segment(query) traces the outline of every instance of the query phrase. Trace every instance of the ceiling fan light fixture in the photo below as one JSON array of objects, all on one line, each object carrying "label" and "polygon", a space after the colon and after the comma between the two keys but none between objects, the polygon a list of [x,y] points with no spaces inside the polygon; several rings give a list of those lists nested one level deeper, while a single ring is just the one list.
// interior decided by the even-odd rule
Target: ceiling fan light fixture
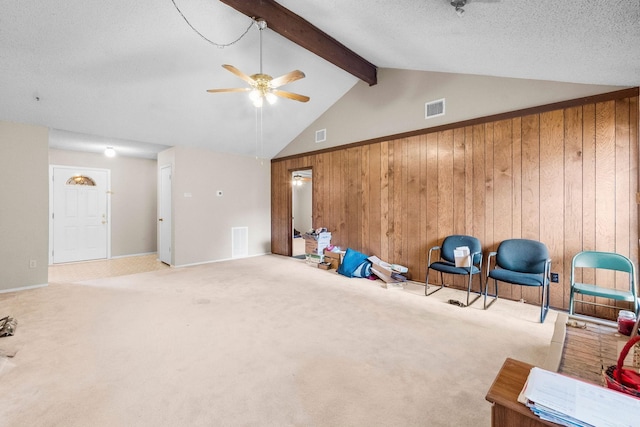
[{"label": "ceiling fan light fixture", "polygon": [[263,98],[260,96],[259,96],[252,100],[253,105],[257,108],[261,108],[263,104]]},{"label": "ceiling fan light fixture", "polygon": [[270,105],[273,105],[277,100],[277,96],[270,92],[268,92],[265,94],[265,98]]},{"label": "ceiling fan light fixture", "polygon": [[251,101],[255,103],[261,96],[261,95],[258,89],[254,89],[249,92],[249,97]]},{"label": "ceiling fan light fixture", "polygon": [[107,157],[114,157],[116,156],[116,152],[114,148],[112,147],[106,147],[105,152],[104,150],[104,155]]}]

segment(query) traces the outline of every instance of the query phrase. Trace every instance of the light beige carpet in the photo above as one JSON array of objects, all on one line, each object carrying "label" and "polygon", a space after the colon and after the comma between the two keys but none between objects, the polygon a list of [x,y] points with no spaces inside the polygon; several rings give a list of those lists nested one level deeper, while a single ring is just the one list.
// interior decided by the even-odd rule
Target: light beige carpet
[{"label": "light beige carpet", "polygon": [[485,312],[480,301],[465,309],[445,303],[450,298],[462,299],[463,292],[446,289],[425,298],[422,286],[414,285],[405,290],[386,290],[380,281],[348,278],[308,266],[301,260],[271,255],[232,261],[72,283],[51,283],[49,287],[0,295],[0,312],[15,316],[19,321],[15,337],[0,338],[0,350],[17,352],[13,358],[0,358],[6,362],[0,373],[0,424],[4,426],[482,426],[490,424],[490,404],[483,399],[506,356],[538,365],[544,363],[557,313],[550,312],[545,324],[538,324],[539,308],[502,299]]}]

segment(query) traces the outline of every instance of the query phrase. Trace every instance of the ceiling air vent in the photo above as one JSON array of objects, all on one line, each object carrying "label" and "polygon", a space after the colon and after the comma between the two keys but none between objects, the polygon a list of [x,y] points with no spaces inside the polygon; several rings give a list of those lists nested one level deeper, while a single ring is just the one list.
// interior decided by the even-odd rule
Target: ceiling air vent
[{"label": "ceiling air vent", "polygon": [[434,117],[443,116],[445,113],[445,98],[438,100],[425,103],[425,119],[434,118]]},{"label": "ceiling air vent", "polygon": [[315,142],[318,143],[326,141],[326,129],[320,129],[322,130],[317,130],[315,133]]}]

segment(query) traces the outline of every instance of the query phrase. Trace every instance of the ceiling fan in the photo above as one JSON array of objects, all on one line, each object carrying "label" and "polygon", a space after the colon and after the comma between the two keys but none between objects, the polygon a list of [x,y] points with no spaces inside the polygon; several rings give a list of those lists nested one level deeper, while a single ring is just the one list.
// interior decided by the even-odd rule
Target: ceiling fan
[{"label": "ceiling fan", "polygon": [[500,0],[450,0],[450,2],[451,6],[455,8],[456,14],[460,17],[464,16],[465,10],[462,8],[469,2],[473,2],[496,3],[502,1]]},{"label": "ceiling fan", "polygon": [[266,21],[259,19],[255,22],[260,32],[260,72],[250,76],[231,65],[225,64],[221,66],[239,77],[250,85],[251,87],[241,88],[210,89],[206,91],[210,93],[231,92],[249,92],[249,96],[255,107],[260,108],[266,99],[269,104],[273,104],[278,97],[282,97],[302,102],[307,102],[310,98],[306,96],[277,89],[277,88],[305,77],[305,74],[299,70],[295,70],[279,77],[275,78],[263,73],[262,68],[262,32],[267,26]]},{"label": "ceiling fan", "polygon": [[312,181],[312,180],[311,176],[303,175],[296,173],[295,172],[292,178],[292,185],[295,186],[301,186],[304,182],[308,181]]}]

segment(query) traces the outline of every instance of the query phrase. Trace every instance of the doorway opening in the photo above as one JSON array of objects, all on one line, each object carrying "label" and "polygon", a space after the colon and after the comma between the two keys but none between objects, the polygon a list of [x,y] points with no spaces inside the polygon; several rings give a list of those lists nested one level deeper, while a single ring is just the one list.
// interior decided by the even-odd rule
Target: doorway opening
[{"label": "doorway opening", "polygon": [[291,172],[292,204],[292,240],[291,245],[293,258],[305,259],[305,242],[301,235],[313,229],[312,218],[312,169],[305,169],[301,170],[296,170]]}]

